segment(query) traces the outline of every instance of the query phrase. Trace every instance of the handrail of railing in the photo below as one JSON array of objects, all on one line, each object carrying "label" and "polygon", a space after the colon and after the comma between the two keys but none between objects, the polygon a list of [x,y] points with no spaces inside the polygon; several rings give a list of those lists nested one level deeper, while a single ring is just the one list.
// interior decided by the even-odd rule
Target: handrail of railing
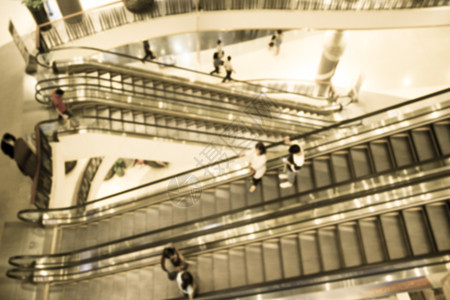
[{"label": "handrail of railing", "polygon": [[[133,22],[164,16],[186,13],[200,13],[204,11],[235,10],[265,10],[270,9],[294,11],[307,10],[315,11],[326,10],[344,11],[355,10],[386,10],[412,8],[423,8],[444,6],[448,4],[448,0],[442,1],[409,1],[405,0],[389,1],[381,3],[375,0],[347,1],[338,1],[320,0],[312,1],[306,0],[294,1],[280,0],[276,1],[252,0],[229,1],[223,0],[204,0],[200,1],[188,0],[168,0],[164,1],[153,1],[152,11],[143,13],[132,13],[125,9],[121,1],[115,2],[66,16],[58,20],[54,20],[36,27],[36,48],[39,49],[41,44],[41,28],[52,25],[50,36],[60,45],[62,42],[61,36],[67,35],[68,42],[80,37],[79,32],[70,37],[71,27],[68,25],[61,25],[63,28],[58,30],[54,29],[60,23],[70,22],[70,20],[84,16],[82,24],[91,30],[80,35],[85,36],[105,30]],[[117,15],[107,15],[112,12]],[[119,8],[119,12],[113,10]],[[79,27],[78,31],[83,27]]]},{"label": "handrail of railing", "polygon": [[[233,79],[233,82],[245,85],[254,88],[259,89],[259,91],[269,90],[273,92],[288,94],[299,96],[307,97],[312,100],[336,100],[332,98],[321,97],[302,93],[298,93],[290,91],[258,84],[243,80]],[[67,47],[61,47],[56,49],[52,49],[51,52],[73,50],[78,50],[93,51],[97,52],[104,53],[137,61],[141,61],[141,58],[127,54],[123,53],[106,50],[94,47],[82,46],[71,46]],[[222,78],[217,75],[212,75],[209,73],[196,70],[184,67],[174,65],[152,60],[145,62],[162,67],[169,68],[187,72],[193,74],[198,74],[204,76],[216,78]],[[46,68],[54,68],[54,66],[44,62],[40,62],[40,57],[48,54],[40,52],[36,56],[36,60],[39,65]],[[333,97],[339,95],[330,95]],[[340,106],[339,110],[343,108]],[[219,88],[216,85],[215,88]]]},{"label": "handrail of railing", "polygon": [[[353,123],[368,117],[387,112],[390,110],[394,110],[403,106],[407,106],[429,98],[450,92],[450,88],[430,94],[388,107],[360,116],[346,120],[340,122],[321,129],[315,130],[306,134],[296,136],[292,136],[292,140],[300,139],[333,129],[337,128],[341,126]],[[167,181],[175,177],[179,177],[190,174],[190,173],[221,165],[222,164],[238,158],[237,155],[220,160],[192,169],[184,171],[174,175],[156,180],[112,195],[95,200],[97,202],[146,187]],[[280,141],[271,144],[266,148],[273,148],[282,145],[285,141]],[[18,217],[21,219],[20,215],[25,212],[34,212],[31,210],[23,210],[18,213]],[[55,209],[55,211],[77,208],[76,205],[75,207]],[[37,126],[41,124],[47,123],[50,121],[42,121]]]}]

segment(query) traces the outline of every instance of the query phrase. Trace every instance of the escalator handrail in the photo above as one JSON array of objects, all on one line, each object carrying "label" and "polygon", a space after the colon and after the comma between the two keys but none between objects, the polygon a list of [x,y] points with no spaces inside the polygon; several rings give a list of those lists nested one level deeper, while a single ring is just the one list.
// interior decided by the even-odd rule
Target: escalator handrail
[{"label": "escalator handrail", "polygon": [[[345,120],[335,124],[320,129],[314,130],[305,134],[292,137],[290,138],[293,140],[303,139],[309,136],[345,125],[353,123],[364,119],[365,118],[372,116],[405,106],[443,94],[450,92],[450,87],[430,94],[413,99],[384,108],[374,111],[364,115]],[[183,176],[191,173],[216,166],[238,158],[240,157],[237,155],[202,166],[181,172],[175,175],[162,178],[136,187],[97,199],[88,203],[91,203],[103,200],[133,191],[169,180],[175,177]],[[80,206],[74,206],[63,208],[49,209],[43,210],[40,212],[47,211],[61,211],[69,209],[73,209],[86,206],[84,204]],[[283,141],[273,143],[265,148],[270,149],[284,144],[284,141]],[[18,212],[18,216],[20,219],[26,221],[21,217],[19,215],[26,212],[35,212],[35,210],[28,209],[26,210],[22,210]],[[48,123],[54,121],[42,121],[37,126],[41,124]]]}]

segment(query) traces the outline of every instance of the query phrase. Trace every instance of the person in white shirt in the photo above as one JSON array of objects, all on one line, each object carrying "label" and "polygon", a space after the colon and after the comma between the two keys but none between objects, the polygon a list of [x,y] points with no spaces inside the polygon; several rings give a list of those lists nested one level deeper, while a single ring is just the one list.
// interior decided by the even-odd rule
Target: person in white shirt
[{"label": "person in white shirt", "polygon": [[295,182],[296,177],[298,173],[302,167],[304,163],[304,151],[298,143],[291,143],[290,139],[286,137],[285,142],[286,144],[290,145],[289,150],[289,156],[283,159],[285,166],[285,172],[279,175],[279,179],[287,179],[287,181],[281,183],[280,186],[282,188],[287,188],[292,187]]},{"label": "person in white shirt", "polygon": [[227,59],[224,64],[224,68],[226,71],[226,75],[222,82],[223,83],[227,81],[227,80],[231,81],[232,80],[231,76],[232,72],[235,72],[232,66],[231,61],[231,56],[228,56]]},{"label": "person in white shirt", "polygon": [[187,271],[183,271],[178,273],[176,279],[177,285],[180,291],[184,296],[186,298],[191,299],[189,300],[194,299],[195,294],[197,288],[193,278],[192,274]]},{"label": "person in white shirt", "polygon": [[266,171],[266,164],[267,160],[266,153],[266,148],[262,142],[258,142],[255,146],[254,149],[243,154],[240,156],[246,156],[250,170],[252,175],[252,185],[249,190],[249,192],[253,192],[256,190],[256,186],[261,182],[262,178]]}]

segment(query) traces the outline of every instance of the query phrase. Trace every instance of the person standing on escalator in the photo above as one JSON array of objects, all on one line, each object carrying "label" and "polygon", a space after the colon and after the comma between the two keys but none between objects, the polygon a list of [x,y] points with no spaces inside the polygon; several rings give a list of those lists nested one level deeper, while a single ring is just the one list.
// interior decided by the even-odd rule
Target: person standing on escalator
[{"label": "person standing on escalator", "polygon": [[143,64],[147,59],[149,56],[151,60],[155,59],[156,57],[153,52],[150,48],[150,45],[148,41],[147,40],[143,42],[144,52],[145,50],[145,55],[142,59]]},{"label": "person standing on escalator", "polygon": [[262,142],[258,142],[253,149],[246,153],[240,154],[241,157],[245,156],[247,159],[249,168],[252,175],[252,184],[249,190],[251,193],[255,191],[257,186],[261,182],[262,178],[266,171],[266,164],[267,160],[266,153],[266,148]]},{"label": "person standing on escalator", "polygon": [[282,188],[288,188],[292,187],[295,182],[297,175],[301,169],[304,163],[305,157],[304,152],[301,146],[297,143],[291,142],[289,137],[285,137],[285,144],[289,145],[289,153],[288,157],[283,159],[283,161],[285,164],[285,169],[284,173],[280,174],[279,177],[282,181],[287,179],[287,181],[281,183],[280,186]]},{"label": "person standing on escalator", "polygon": [[[173,247],[168,247],[163,250],[163,251],[161,259],[161,266],[163,270],[167,273],[168,273],[168,278],[171,280],[175,280],[178,273],[188,268],[188,265],[182,254],[175,248]],[[170,261],[171,265],[167,267],[165,263],[166,259]]]}]

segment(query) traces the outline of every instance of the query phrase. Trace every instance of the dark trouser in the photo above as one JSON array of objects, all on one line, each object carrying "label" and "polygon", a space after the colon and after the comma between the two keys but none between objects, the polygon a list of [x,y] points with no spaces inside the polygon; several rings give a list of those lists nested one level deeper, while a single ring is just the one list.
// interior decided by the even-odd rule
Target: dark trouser
[{"label": "dark trouser", "polygon": [[253,177],[252,178],[253,185],[257,186],[261,181],[262,179],[262,177],[257,179]]},{"label": "dark trouser", "polygon": [[215,69],[211,72],[209,73],[212,75],[215,73],[217,73],[218,75],[219,71],[219,66],[215,66]]},{"label": "dark trouser", "polygon": [[232,71],[226,70],[226,75],[222,82],[226,82],[227,80],[231,81],[232,79],[231,77]]},{"label": "dark trouser", "polygon": [[148,53],[147,51],[143,59],[141,60],[144,61],[149,57],[151,58],[149,59],[154,59],[156,58],[153,53],[152,51],[148,51]]}]

